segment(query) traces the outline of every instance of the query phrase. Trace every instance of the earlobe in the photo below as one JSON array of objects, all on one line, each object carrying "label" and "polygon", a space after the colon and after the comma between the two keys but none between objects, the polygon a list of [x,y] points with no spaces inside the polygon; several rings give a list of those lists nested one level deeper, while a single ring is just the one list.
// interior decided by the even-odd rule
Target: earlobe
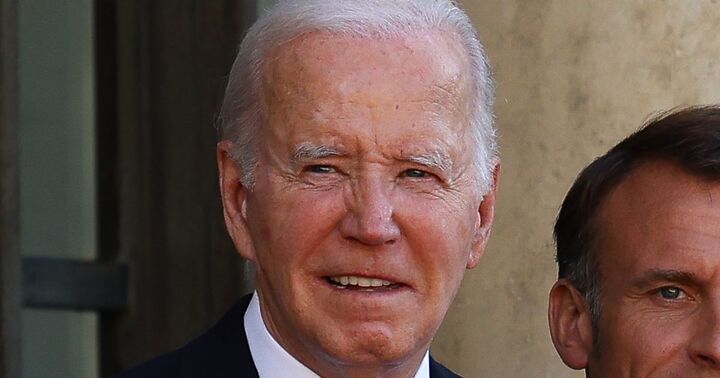
[{"label": "earlobe", "polygon": [[222,198],[224,218],[227,230],[238,252],[245,258],[255,262],[255,253],[247,222],[247,200],[248,190],[242,183],[243,172],[237,163],[233,159],[231,154],[232,142],[226,140],[218,143],[216,156],[219,173],[219,184]]},{"label": "earlobe", "polygon": [[469,269],[476,267],[484,253],[488,241],[494,218],[494,212],[496,196],[500,175],[500,164],[498,161],[493,170],[493,178],[490,190],[484,196],[479,206],[477,216],[477,223],[475,227],[475,232],[474,239],[466,267]]},{"label": "earlobe", "polygon": [[549,300],[548,319],[552,341],[558,353],[565,364],[574,369],[583,369],[587,367],[589,359],[592,353],[593,341],[593,332],[592,319],[584,296],[566,279],[559,279],[551,289]]}]

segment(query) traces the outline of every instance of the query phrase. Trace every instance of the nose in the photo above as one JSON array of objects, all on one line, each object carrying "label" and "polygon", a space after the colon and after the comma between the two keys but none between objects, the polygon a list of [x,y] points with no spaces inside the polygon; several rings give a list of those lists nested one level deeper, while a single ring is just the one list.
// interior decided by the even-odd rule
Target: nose
[{"label": "nose", "polygon": [[690,356],[694,363],[704,368],[716,371],[720,371],[720,302],[716,302],[706,309],[702,315],[704,317],[696,323],[696,329],[695,334],[691,341],[690,348]]},{"label": "nose", "polygon": [[352,193],[348,199],[348,212],[342,220],[340,226],[340,232],[344,238],[354,240],[367,245],[375,245],[392,244],[400,237],[400,229],[393,218],[394,210],[390,194],[391,186],[375,178],[364,178],[353,184]]}]

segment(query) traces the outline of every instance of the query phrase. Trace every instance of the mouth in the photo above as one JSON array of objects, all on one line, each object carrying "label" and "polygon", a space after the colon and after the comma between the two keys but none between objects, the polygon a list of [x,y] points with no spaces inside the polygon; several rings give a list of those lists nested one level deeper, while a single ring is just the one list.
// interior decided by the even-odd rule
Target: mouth
[{"label": "mouth", "polygon": [[397,289],[402,287],[405,285],[398,283],[378,278],[370,277],[354,276],[350,275],[348,276],[328,276],[324,278],[329,284],[337,288],[341,289],[365,291],[385,291]]}]

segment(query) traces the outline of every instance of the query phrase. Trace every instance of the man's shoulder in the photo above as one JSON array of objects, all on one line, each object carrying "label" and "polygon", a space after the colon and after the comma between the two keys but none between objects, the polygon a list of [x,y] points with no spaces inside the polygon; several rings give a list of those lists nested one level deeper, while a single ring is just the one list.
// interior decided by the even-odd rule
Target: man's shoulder
[{"label": "man's shoulder", "polygon": [[166,377],[181,377],[180,373],[182,362],[182,349],[181,349],[155,358],[149,361],[143,363],[115,376],[115,378],[123,378]]},{"label": "man's shoulder", "polygon": [[181,348],[141,364],[115,377],[118,378],[133,378],[156,377],[164,378],[205,377],[258,377],[248,346],[243,324],[244,314],[251,296],[246,296],[237,302],[223,317],[217,324],[204,334]]},{"label": "man's shoulder", "polygon": [[443,365],[439,363],[430,356],[430,378],[455,378],[460,376],[456,374],[447,368]]}]

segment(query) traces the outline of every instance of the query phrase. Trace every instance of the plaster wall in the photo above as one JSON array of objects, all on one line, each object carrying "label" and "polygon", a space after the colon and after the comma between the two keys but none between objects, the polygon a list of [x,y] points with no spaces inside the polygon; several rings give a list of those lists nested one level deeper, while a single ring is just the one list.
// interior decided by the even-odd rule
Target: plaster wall
[{"label": "plaster wall", "polygon": [[557,356],[551,343],[546,320],[547,295],[556,275],[552,234],[553,222],[562,199],[578,172],[593,159],[641,125],[648,115],[677,106],[720,102],[720,2],[713,0],[680,1],[676,0],[599,1],[549,0],[465,0],[465,6],[479,30],[495,69],[497,84],[497,118],[501,136],[502,175],[492,240],[480,266],[467,274],[462,288],[433,345],[433,355],[466,377],[575,377],[584,375],[566,368]]}]

